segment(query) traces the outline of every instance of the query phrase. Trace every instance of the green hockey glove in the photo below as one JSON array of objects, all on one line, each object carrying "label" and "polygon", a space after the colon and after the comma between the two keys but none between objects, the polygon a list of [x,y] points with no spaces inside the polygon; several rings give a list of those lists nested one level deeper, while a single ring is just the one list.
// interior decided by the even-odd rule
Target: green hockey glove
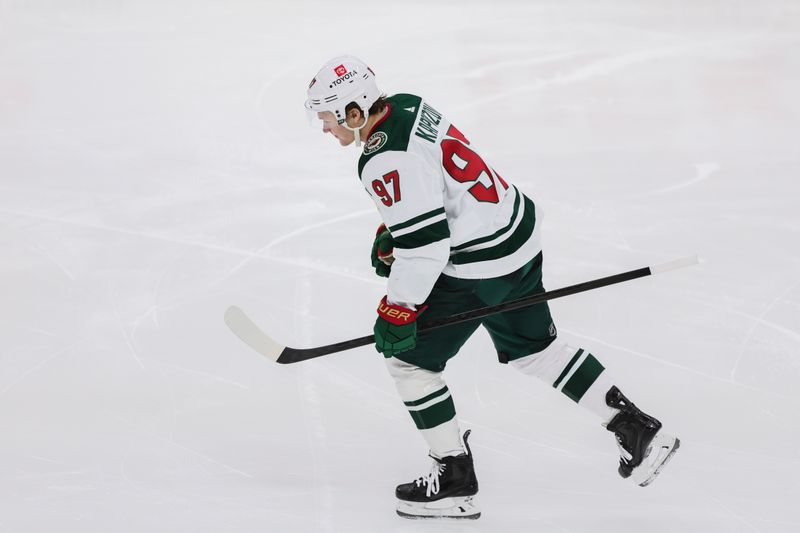
[{"label": "green hockey glove", "polygon": [[376,350],[383,353],[385,358],[391,358],[396,354],[415,348],[417,340],[417,329],[416,318],[428,307],[425,306],[416,311],[400,306],[386,303],[388,297],[384,296],[377,309],[378,315],[374,328]]},{"label": "green hockey glove", "polygon": [[375,268],[376,274],[382,277],[389,277],[392,262],[394,261],[393,252],[393,240],[388,230],[384,224],[381,224],[376,233],[371,252],[371,264]]}]

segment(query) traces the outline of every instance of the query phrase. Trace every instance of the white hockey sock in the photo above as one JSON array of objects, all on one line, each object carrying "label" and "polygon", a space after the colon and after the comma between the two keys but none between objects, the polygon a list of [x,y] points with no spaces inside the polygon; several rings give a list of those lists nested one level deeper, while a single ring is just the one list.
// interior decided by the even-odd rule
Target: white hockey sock
[{"label": "white hockey sock", "polygon": [[461,443],[461,434],[456,416],[450,420],[432,428],[420,430],[422,435],[429,447],[432,455],[438,458],[462,454],[466,452]]},{"label": "white hockey sock", "polygon": [[604,370],[589,388],[578,402],[578,405],[588,410],[601,418],[603,423],[607,424],[620,410],[611,407],[606,404],[606,395],[610,388],[615,385],[615,382],[609,374],[608,370]]},{"label": "white hockey sock", "polygon": [[441,372],[432,372],[401,361],[395,358],[390,358],[385,360],[389,372],[395,380],[396,387],[418,429],[429,446],[432,456],[441,457],[466,453],[461,442],[461,437],[453,401]]},{"label": "white hockey sock", "polygon": [[562,341],[556,340],[543,351],[509,362],[516,368],[525,374],[535,376],[555,388],[580,405],[601,418],[604,422],[608,422],[618,411],[606,405],[605,394],[615,383],[603,366],[593,355],[586,350],[573,347]]}]

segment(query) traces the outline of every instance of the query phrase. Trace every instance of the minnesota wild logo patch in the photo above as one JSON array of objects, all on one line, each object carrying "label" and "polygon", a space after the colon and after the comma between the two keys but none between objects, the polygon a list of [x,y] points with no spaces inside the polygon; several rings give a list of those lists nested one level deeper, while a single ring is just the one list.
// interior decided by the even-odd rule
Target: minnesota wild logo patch
[{"label": "minnesota wild logo patch", "polygon": [[363,152],[365,156],[373,153],[377,151],[385,145],[388,139],[388,135],[384,132],[380,131],[371,135],[366,142]]}]

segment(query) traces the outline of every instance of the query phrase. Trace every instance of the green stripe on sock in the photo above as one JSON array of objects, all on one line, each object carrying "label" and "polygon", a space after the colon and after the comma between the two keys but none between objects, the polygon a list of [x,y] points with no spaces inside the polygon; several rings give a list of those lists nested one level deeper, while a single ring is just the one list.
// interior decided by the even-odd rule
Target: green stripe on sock
[{"label": "green stripe on sock", "polygon": [[420,411],[409,411],[410,414],[418,429],[430,429],[446,422],[454,418],[456,413],[452,397],[450,396],[444,400]]},{"label": "green stripe on sock", "polygon": [[590,353],[583,363],[566,383],[561,391],[575,402],[579,402],[583,396],[604,370],[603,365]]},{"label": "green stripe on sock", "polygon": [[394,238],[394,242],[395,248],[404,249],[411,249],[416,248],[440,241],[450,236],[449,227],[446,220],[441,220],[429,225],[423,227],[410,233]]},{"label": "green stripe on sock", "polygon": [[444,385],[444,387],[418,400],[406,402],[403,403],[408,407],[412,407],[423,404],[435,398],[443,395],[448,392],[448,387]]},{"label": "green stripe on sock", "polygon": [[390,233],[394,233],[394,232],[411,226],[429,218],[431,218],[437,215],[445,213],[444,207],[441,207],[422,214],[412,218],[404,222],[388,227]]},{"label": "green stripe on sock", "polygon": [[569,372],[576,362],[581,356],[584,350],[583,349],[579,349],[569,362],[563,371],[556,380],[553,385],[554,388],[557,388],[561,382]]}]

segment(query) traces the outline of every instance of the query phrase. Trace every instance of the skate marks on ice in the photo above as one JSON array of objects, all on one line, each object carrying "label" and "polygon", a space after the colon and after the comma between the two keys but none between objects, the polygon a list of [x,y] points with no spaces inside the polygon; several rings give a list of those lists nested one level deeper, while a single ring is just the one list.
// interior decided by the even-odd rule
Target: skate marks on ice
[{"label": "skate marks on ice", "polygon": [[[797,348],[794,353],[800,358],[800,330],[792,330],[765,319],[779,303],[791,301],[787,297],[795,292],[800,285],[798,281],[770,301],[759,315],[755,316],[729,308],[725,310],[752,320],[753,322],[745,337],[737,357],[730,372],[730,377],[731,381],[736,382],[736,375],[743,360],[746,355],[746,350],[756,331],[759,326],[764,326],[783,334],[794,340],[797,344]],[[793,301],[800,304],[800,299]]]},{"label": "skate marks on ice", "polygon": [[694,175],[691,179],[671,185],[658,189],[635,194],[625,195],[619,199],[628,199],[626,200],[641,199],[671,193],[695,186],[709,179],[718,173],[722,166],[716,162],[711,161],[709,162],[702,162],[694,164],[695,170]]},{"label": "skate marks on ice", "polygon": [[696,42],[687,44],[683,43],[659,46],[633,52],[628,52],[599,59],[577,68],[570,72],[558,74],[549,78],[538,79],[531,83],[520,85],[505,91],[501,91],[486,97],[473,99],[468,103],[455,108],[458,112],[477,107],[483,107],[493,102],[508,100],[521,95],[527,94],[554,86],[584,82],[596,77],[609,75],[621,70],[662,59],[671,57],[692,56],[701,51],[729,51],[733,45],[740,45],[744,48],[756,41],[767,41],[784,42],[792,39],[782,36],[775,37],[766,34],[753,36],[744,36]]},{"label": "skate marks on ice", "polygon": [[[302,236],[308,232],[335,224],[341,222],[359,218],[374,214],[374,209],[366,209],[350,213],[344,214],[330,219],[310,224],[292,231],[274,239],[254,252],[251,252],[249,257],[237,265],[223,276],[219,281],[220,284],[237,273],[253,259],[274,259],[268,255],[264,255],[272,248],[282,243]],[[298,263],[298,266],[307,266],[310,268],[315,264],[311,263]],[[367,280],[361,278],[356,278],[360,281],[366,281],[375,282],[371,277]],[[342,273],[331,270],[326,271],[342,276]],[[316,268],[321,268],[318,264]]]},{"label": "skate marks on ice", "polygon": [[672,362],[665,359],[650,355],[644,352],[627,348],[626,347],[610,343],[604,340],[583,334],[563,328],[559,329],[570,335],[587,340],[594,344],[600,345],[644,359],[652,361],[662,365],[670,367],[699,376],[705,379],[742,388],[747,389],[786,400],[797,401],[794,397],[782,394],[773,390],[769,390],[736,381],[733,377],[729,378],[710,374],[694,368]]},{"label": "skate marks on ice", "polygon": [[7,393],[13,388],[18,385],[56,359],[70,352],[77,347],[86,344],[83,340],[56,351],[44,357],[37,363],[20,373],[20,375],[14,379],[0,390],[0,398]]}]

